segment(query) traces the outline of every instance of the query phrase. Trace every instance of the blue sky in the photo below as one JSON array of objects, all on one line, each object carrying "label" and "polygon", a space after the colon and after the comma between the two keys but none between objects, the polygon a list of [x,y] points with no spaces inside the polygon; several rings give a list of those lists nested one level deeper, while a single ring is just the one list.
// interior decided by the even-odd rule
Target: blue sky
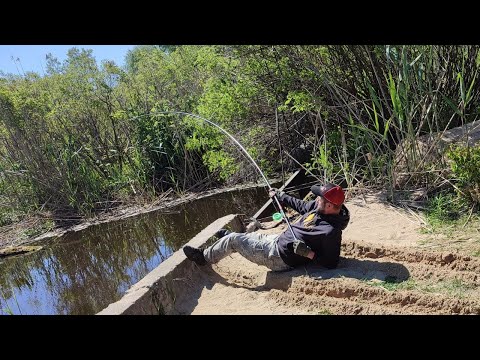
[{"label": "blue sky", "polygon": [[[28,71],[33,71],[43,75],[46,68],[46,62],[45,58],[48,53],[52,53],[61,62],[65,61],[68,50],[73,47],[88,49],[93,49],[93,55],[99,65],[102,60],[113,60],[116,64],[120,66],[124,65],[124,59],[127,52],[135,47],[135,45],[0,45],[0,71],[6,73],[10,73],[18,75]],[[19,58],[21,67],[18,62],[12,60],[12,56],[15,59]]]}]

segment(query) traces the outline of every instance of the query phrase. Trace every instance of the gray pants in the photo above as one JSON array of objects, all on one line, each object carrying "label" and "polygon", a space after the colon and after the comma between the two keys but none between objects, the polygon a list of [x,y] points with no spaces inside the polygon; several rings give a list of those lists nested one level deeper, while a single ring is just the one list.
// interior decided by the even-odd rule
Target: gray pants
[{"label": "gray pants", "polygon": [[203,251],[204,257],[208,263],[216,263],[233,252],[237,252],[248,260],[256,264],[265,266],[274,271],[284,271],[293,269],[289,265],[285,264],[281,258],[278,249],[278,234],[269,234],[271,235],[252,233],[232,233],[215,242],[214,244]]}]

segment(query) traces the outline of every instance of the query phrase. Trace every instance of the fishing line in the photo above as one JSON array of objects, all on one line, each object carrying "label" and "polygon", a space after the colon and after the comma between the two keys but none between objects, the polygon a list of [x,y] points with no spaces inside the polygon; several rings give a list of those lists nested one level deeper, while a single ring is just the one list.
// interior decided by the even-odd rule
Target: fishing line
[{"label": "fishing line", "polygon": [[[224,129],[214,122],[201,116],[194,114],[186,112],[180,111],[161,111],[155,112],[147,113],[130,118],[132,120],[144,116],[162,114],[174,114],[185,115],[202,120],[215,127],[225,134],[234,144],[238,146],[243,153],[252,163],[261,175],[268,187],[269,191],[274,190],[271,186],[266,177],[258,165],[243,146],[228,132]],[[295,241],[297,240],[290,223],[276,194],[273,197],[273,198],[282,216],[285,220],[292,235]]]}]

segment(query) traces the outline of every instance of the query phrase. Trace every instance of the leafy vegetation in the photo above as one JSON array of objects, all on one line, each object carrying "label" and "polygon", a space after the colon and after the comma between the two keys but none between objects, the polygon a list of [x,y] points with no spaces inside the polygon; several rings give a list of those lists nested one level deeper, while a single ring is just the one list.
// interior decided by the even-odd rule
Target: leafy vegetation
[{"label": "leafy vegetation", "polygon": [[454,194],[450,192],[443,192],[436,195],[436,196],[429,200],[426,213],[427,219],[432,226],[441,225],[451,224],[460,218],[462,206]]},{"label": "leafy vegetation", "polygon": [[[223,184],[233,184],[259,179],[259,174],[223,133],[196,118],[168,111],[180,111],[199,115],[215,122],[238,139],[269,176],[304,167],[324,181],[338,182],[345,186],[380,186],[391,190],[421,187],[436,188],[445,182],[444,163],[429,158],[435,143],[423,153],[414,145],[417,138],[475,121],[478,116],[480,89],[477,85],[480,48],[476,46],[331,45],[327,46],[157,46],[136,46],[126,57],[126,65],[122,68],[107,60],[98,65],[90,50],[72,48],[62,63],[50,55],[45,74],[2,75],[0,81],[0,225],[14,222],[27,213],[47,209],[56,219],[83,217],[132,201],[149,200],[170,189],[178,193],[204,190]],[[464,204],[478,204],[478,147],[465,149],[453,148],[447,153],[453,172],[450,182],[464,195]],[[433,216],[445,217],[451,203],[439,197],[431,206]]]},{"label": "leafy vegetation", "polygon": [[451,161],[450,163],[452,171],[458,186],[456,189],[460,199],[464,201],[467,204],[472,204],[477,207],[480,205],[480,145],[472,147],[468,146],[461,146],[457,145],[451,147],[447,152],[447,156]]}]

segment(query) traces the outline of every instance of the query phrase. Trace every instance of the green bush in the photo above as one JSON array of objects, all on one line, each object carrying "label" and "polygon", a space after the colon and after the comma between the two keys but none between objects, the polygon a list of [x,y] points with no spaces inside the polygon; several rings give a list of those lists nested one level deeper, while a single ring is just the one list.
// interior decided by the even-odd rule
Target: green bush
[{"label": "green bush", "polygon": [[426,215],[428,220],[431,225],[438,225],[458,220],[462,206],[455,194],[448,192],[441,192],[432,198],[428,201]]},{"label": "green bush", "polygon": [[467,201],[469,203],[480,204],[480,146],[468,147],[470,146],[452,145],[446,152],[446,156],[450,161],[450,165],[458,187],[460,197]]}]

